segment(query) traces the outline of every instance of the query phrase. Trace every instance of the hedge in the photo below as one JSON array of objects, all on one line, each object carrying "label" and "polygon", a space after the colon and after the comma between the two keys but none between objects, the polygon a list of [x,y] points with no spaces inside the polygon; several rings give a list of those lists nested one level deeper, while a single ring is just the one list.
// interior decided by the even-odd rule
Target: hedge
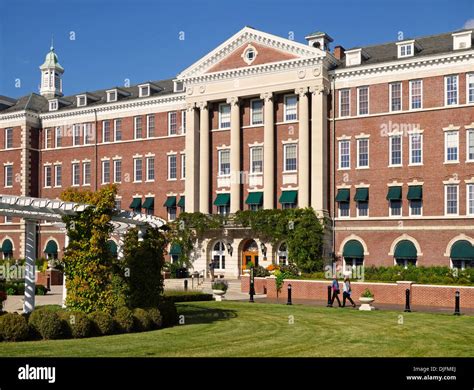
[{"label": "hedge", "polygon": [[0,340],[11,341],[19,341],[26,340],[29,335],[29,328],[26,319],[22,316],[16,313],[7,313],[0,316]]},{"label": "hedge", "polygon": [[165,292],[164,297],[168,300],[175,303],[182,302],[207,301],[212,301],[214,295],[200,292],[175,290],[169,290]]},{"label": "hedge", "polygon": [[32,332],[32,337],[40,337],[46,340],[55,339],[59,339],[63,334],[63,324],[60,318],[57,313],[52,311],[46,310],[34,310],[29,317],[28,323]]},{"label": "hedge", "polygon": [[[22,279],[21,281],[10,281],[6,282],[4,288],[8,296],[9,295],[24,295],[25,291],[25,283]],[[49,290],[44,286],[42,285],[36,285],[35,288],[35,294],[38,295],[46,295]]]}]

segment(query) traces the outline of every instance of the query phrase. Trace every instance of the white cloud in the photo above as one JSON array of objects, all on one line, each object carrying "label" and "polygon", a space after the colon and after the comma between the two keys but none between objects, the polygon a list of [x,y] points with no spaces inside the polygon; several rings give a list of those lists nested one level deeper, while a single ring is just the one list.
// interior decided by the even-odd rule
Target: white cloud
[{"label": "white cloud", "polygon": [[474,18],[470,18],[472,19],[467,20],[464,25],[463,28],[465,29],[469,29],[474,28]]}]

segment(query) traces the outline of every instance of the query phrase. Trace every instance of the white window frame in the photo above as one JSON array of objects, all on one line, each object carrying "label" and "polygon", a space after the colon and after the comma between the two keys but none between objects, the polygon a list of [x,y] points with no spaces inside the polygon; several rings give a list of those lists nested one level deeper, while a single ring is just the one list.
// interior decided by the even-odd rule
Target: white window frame
[{"label": "white window frame", "polygon": [[[92,130],[92,123],[88,122],[83,124],[83,136],[84,134],[83,140],[83,144],[86,145],[90,145],[92,144],[91,140],[94,138],[89,138],[89,135],[93,132],[88,130]],[[94,137],[95,139],[95,136]]]},{"label": "white window frame", "polygon": [[180,161],[181,165],[181,178],[183,181],[186,177],[186,154],[182,152]]},{"label": "white window frame", "polygon": [[[419,166],[423,165],[423,134],[421,133],[411,133],[413,134],[409,134],[409,166]],[[421,162],[413,162],[413,146],[412,142],[414,137],[419,137],[420,141]]]},{"label": "white window frame", "polygon": [[[81,128],[80,124],[74,124],[73,127],[73,132],[72,136],[73,140],[73,146],[80,146],[81,144],[81,140],[80,142],[81,136]],[[76,134],[76,129],[78,129],[78,134]],[[76,138],[77,135],[77,140]]]},{"label": "white window frame", "polygon": [[[338,141],[338,160],[339,164],[338,165],[338,170],[350,170],[351,168],[351,141],[349,140],[344,139]],[[348,166],[343,168],[342,163],[342,145],[345,143],[349,144],[348,145]]]},{"label": "white window frame", "polygon": [[[474,73],[466,73],[466,104],[474,104]],[[470,82],[469,81],[472,77],[473,91],[473,97],[471,102],[469,99],[469,86]]]},{"label": "white window frame", "polygon": [[[351,115],[351,92],[350,88],[339,89],[338,99],[339,107],[339,118],[350,117]],[[342,112],[342,93],[344,92],[348,92],[348,111],[347,115],[343,115]]]},{"label": "white window frame", "polygon": [[[111,121],[109,120],[103,120],[102,123],[102,143],[111,143],[112,141],[112,136]],[[105,140],[105,133],[106,123],[108,123],[108,141]]]},{"label": "white window frame", "polygon": [[[121,183],[122,181],[122,160],[120,159],[115,159],[114,161],[113,159],[114,171],[114,183]],[[120,163],[120,180],[117,180],[117,164]]]},{"label": "white window frame", "polygon": [[[77,163],[72,163],[71,170],[72,187],[76,187],[80,186],[80,165],[77,161]],[[76,177],[76,169],[77,167],[78,178],[77,182],[75,181]]]},{"label": "white window frame", "polygon": [[87,106],[87,96],[85,95],[77,95],[77,102],[76,100],[77,107],[82,107]]},{"label": "white window frame", "polygon": [[412,217],[422,217],[423,215],[423,200],[420,200],[421,204],[420,210],[420,214],[413,214],[412,211],[412,200],[409,200],[408,202],[409,216]]},{"label": "white window frame", "polygon": [[[370,140],[367,136],[367,138],[359,138],[356,140],[357,144],[357,155],[356,168],[359,169],[368,169],[370,165]],[[367,141],[367,165],[360,165],[360,142],[363,141]],[[350,154],[350,148],[349,150],[349,156]],[[349,164],[350,162],[350,156],[349,158]]]},{"label": "white window frame", "polygon": [[359,210],[359,203],[361,203],[357,201],[356,204],[356,214],[358,218],[369,218],[370,214],[370,206],[369,201],[366,201],[362,203],[367,203],[367,215],[360,215]]},{"label": "white window frame", "polygon": [[[230,149],[221,149],[219,150],[218,151],[218,177],[230,177]],[[223,173],[225,172],[221,169],[222,165],[222,153],[224,153],[225,152],[229,154],[229,173]]]},{"label": "white window frame", "polygon": [[[44,132],[44,149],[52,149],[53,147],[53,141],[52,132],[52,128],[46,128]],[[49,147],[48,144],[48,140],[50,140],[51,141]]]},{"label": "white window frame", "polygon": [[139,97],[141,98],[145,97],[149,97],[151,92],[151,89],[149,84],[144,84],[146,85],[140,85],[138,86],[139,90]]},{"label": "white window frame", "polygon": [[[345,219],[350,218],[351,210],[350,205],[350,201],[348,202],[337,202],[338,204],[337,206],[338,210],[338,218],[343,219]],[[341,204],[347,204],[348,206],[347,211],[348,209],[348,215],[343,216],[341,213]]]},{"label": "white window frame", "polygon": [[[173,181],[177,180],[178,172],[178,165],[177,154],[168,154],[167,159],[167,180],[169,181]],[[171,162],[172,158],[174,158],[175,164],[175,168],[174,177],[172,177],[171,172],[172,174],[171,167]]]},{"label": "white window frame", "polygon": [[[61,127],[55,127],[54,130],[54,140],[55,148],[58,148],[62,147],[62,140]],[[57,141],[60,140],[60,142]]]},{"label": "white window frame", "polygon": [[[395,134],[389,136],[389,167],[399,167],[403,166],[403,138],[402,134]],[[400,139],[400,163],[397,164],[393,164],[392,151],[392,141],[395,137],[399,137]]]},{"label": "white window frame", "polygon": [[473,208],[472,212],[470,212],[470,208],[469,201],[470,201],[469,196],[469,191],[471,187],[472,189],[472,202],[474,203],[474,184],[472,183],[468,183],[466,186],[466,215],[469,216],[474,216],[474,206],[473,204]]},{"label": "white window frame", "polygon": [[[229,129],[231,126],[231,105],[227,103],[220,103],[218,106],[218,129]],[[222,111],[222,107],[225,107],[223,106],[228,106],[229,108],[229,126],[222,126],[223,122],[222,121],[222,115],[223,115]]]},{"label": "white window frame", "polygon": [[[150,157],[146,157],[146,182],[154,182],[156,177],[155,164],[156,159],[155,158],[154,156],[148,156]],[[150,161],[153,160],[153,164],[151,165],[150,166]],[[153,177],[151,178],[149,177],[151,177],[150,173],[153,173]]]},{"label": "white window frame", "polygon": [[[415,79],[409,81],[409,110],[422,110],[423,108],[423,79]],[[420,107],[414,108],[413,107],[413,85],[419,82],[420,84]]]},{"label": "white window frame", "polygon": [[[404,58],[413,57],[414,55],[414,43],[412,42],[410,43],[401,43],[397,45],[398,47],[398,58]],[[409,53],[406,49],[409,48]],[[405,48],[405,52],[403,52],[404,50]]]},{"label": "white window frame", "polygon": [[[444,190],[444,212],[445,216],[459,216],[459,185],[457,184],[446,184]],[[457,191],[456,204],[456,213],[448,213],[448,201],[447,197],[448,187],[456,187]]]},{"label": "white window frame", "polygon": [[[283,168],[283,173],[294,173],[298,171],[298,144],[296,143],[287,143],[289,144],[285,144],[283,150],[284,148]],[[295,163],[296,168],[293,170],[287,170],[287,149],[290,147],[295,147],[296,153],[296,158],[295,156],[296,161],[296,165]]]},{"label": "white window frame", "polygon": [[[403,111],[403,86],[402,82],[393,82],[389,84],[389,111],[392,112],[398,112]],[[395,85],[400,85],[400,109],[396,110],[393,109],[393,86]]]},{"label": "white window frame", "polygon": [[[168,136],[171,136],[178,135],[178,119],[177,112],[175,111],[170,111],[172,112],[168,112]],[[174,132],[172,132],[172,117],[173,115],[175,119],[174,122]]]},{"label": "white window frame", "polygon": [[[133,164],[134,170],[134,183],[139,183],[143,181],[143,159],[140,157],[138,157],[133,159],[134,160]],[[139,179],[137,179],[137,162],[139,161],[141,162],[140,173],[141,178]]]},{"label": "white window frame", "polygon": [[[5,136],[5,149],[12,149],[13,147],[14,142],[13,141],[13,128],[5,128],[4,134]],[[8,141],[9,137],[11,141],[11,145],[8,145]]]},{"label": "white window frame", "polygon": [[118,99],[118,94],[117,90],[108,90],[107,93],[107,102],[116,102]]},{"label": "white window frame", "polygon": [[[115,142],[124,140],[123,139],[123,132],[122,127],[123,123],[121,118],[119,118],[114,120],[114,140]],[[117,139],[117,123],[120,123],[120,139]]]},{"label": "white window frame", "polygon": [[186,134],[186,125],[187,115],[186,110],[182,110],[181,113],[181,133],[182,135]]},{"label": "white window frame", "polygon": [[390,200],[388,201],[389,207],[389,216],[394,218],[398,218],[403,216],[403,200],[401,199],[396,201],[400,202],[400,213],[399,215],[395,214],[392,213],[393,208],[392,207],[392,200]]},{"label": "white window frame", "polygon": [[56,99],[51,99],[53,100],[49,100],[49,111],[57,111],[59,107],[58,100]]},{"label": "white window frame", "polygon": [[[52,170],[52,166],[50,165],[45,165],[44,168],[44,188],[52,188],[53,183]],[[48,176],[47,172],[49,171],[49,184],[48,186],[47,180]]]},{"label": "white window frame", "polygon": [[[459,144],[460,140],[459,139],[459,131],[457,130],[451,130],[449,131],[445,131],[444,134],[444,163],[447,164],[452,164],[459,163],[460,151]],[[448,160],[448,136],[451,134],[456,134],[457,144],[456,142],[457,155],[457,159],[455,160]]]},{"label": "white window frame", "polygon": [[[466,132],[466,162],[474,162],[474,154],[473,152],[473,157],[471,160],[469,157],[469,139],[471,134],[472,134],[473,142],[474,144],[474,128],[468,128]],[[474,148],[474,145],[473,146]]]},{"label": "white window frame", "polygon": [[[143,118],[140,116],[135,116],[134,119],[134,138],[135,140],[139,139],[143,139]],[[137,136],[137,132],[138,128],[137,123],[140,119],[140,137]]]},{"label": "white window frame", "polygon": [[[444,100],[445,106],[455,106],[459,105],[459,75],[452,74],[450,75],[446,75],[444,78]],[[456,102],[451,104],[448,104],[448,79],[452,77],[456,78]]]},{"label": "white window frame", "polygon": [[[262,99],[251,99],[250,102],[250,125],[253,126],[260,126],[264,124],[264,103]],[[259,102],[262,104],[261,111],[261,118],[262,116],[261,122],[254,122],[254,117],[253,119],[254,111],[255,111],[253,106],[255,102]]]},{"label": "white window frame", "polygon": [[[262,146],[254,146],[250,147],[250,174],[255,175],[263,175],[263,167],[264,159],[263,155],[264,151]],[[254,171],[254,164],[253,166],[254,160],[254,152],[257,150],[261,150],[261,156],[262,156],[261,160],[261,164],[262,168],[261,172],[258,172]]]},{"label": "white window frame", "polygon": [[[58,188],[62,187],[62,165],[61,164],[57,164],[55,165],[54,166],[54,187]],[[60,182],[58,182],[58,177],[60,177],[61,178]],[[60,173],[58,176],[58,171],[60,171]]]},{"label": "white window frame", "polygon": [[[4,187],[7,188],[13,188],[14,178],[13,168],[13,164],[8,164],[4,165]],[[8,184],[8,171],[11,170],[11,184]]]},{"label": "white window frame", "polygon": [[[289,95],[284,95],[284,113],[283,122],[287,123],[288,122],[293,122],[298,121],[298,96],[295,94],[287,94]],[[289,106],[287,102],[289,98],[294,98],[295,100],[294,113],[288,114],[289,109]],[[287,115],[293,115],[296,117],[293,119],[287,119]]]},{"label": "white window frame", "polygon": [[[85,161],[87,162],[83,162],[82,167],[83,182],[82,183],[83,186],[90,186],[92,181],[92,166],[90,161]],[[89,181],[85,180],[87,179],[86,170],[87,167],[89,167]]]},{"label": "white window frame", "polygon": [[[155,114],[150,114],[146,116],[147,134],[147,138],[151,138],[156,136],[156,119]],[[153,120],[153,135],[150,135],[150,129],[151,131],[150,124],[152,118]]]},{"label": "white window frame", "polygon": [[[101,165],[101,171],[102,175],[101,176],[101,180],[102,184],[109,184],[111,181],[111,167],[110,160],[102,160]],[[105,175],[105,167],[107,163],[108,165],[108,172],[109,180],[106,180]]]},{"label": "white window frame", "polygon": [[[360,116],[369,115],[370,113],[370,90],[369,86],[362,86],[357,88],[357,115]],[[360,91],[366,89],[367,91],[367,113],[362,114],[360,111],[360,103],[361,105],[360,96]]]}]

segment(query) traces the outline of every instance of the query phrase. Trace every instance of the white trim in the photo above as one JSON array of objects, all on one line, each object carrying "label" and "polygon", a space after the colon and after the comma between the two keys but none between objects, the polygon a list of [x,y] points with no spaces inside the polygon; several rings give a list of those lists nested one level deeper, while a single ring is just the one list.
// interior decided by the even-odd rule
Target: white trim
[{"label": "white trim", "polygon": [[[283,168],[282,172],[285,173],[296,173],[298,170],[298,144],[294,142],[291,143],[285,144],[283,146]],[[296,149],[296,168],[293,170],[287,170],[286,168],[287,152],[287,148],[291,146],[294,146]]]},{"label": "white trim", "polygon": [[[177,111],[171,111],[167,113],[168,129],[167,133],[169,137],[170,136],[178,135],[178,118]],[[171,117],[174,113],[175,119],[175,132],[173,133],[171,133]]]},{"label": "white trim", "polygon": [[228,174],[222,173],[221,168],[221,156],[222,152],[227,151],[228,151],[229,155],[229,165],[230,163],[230,148],[228,147],[220,147],[217,152],[218,156],[218,163],[217,170],[218,168],[217,177],[222,178],[230,177],[230,171]]},{"label": "white trim", "polygon": [[[174,154],[168,154],[167,157],[167,180],[169,181],[173,181],[177,180],[178,176],[178,164],[177,153],[172,153]],[[175,161],[175,178],[171,177],[171,166],[170,162],[172,157],[174,157]]]},{"label": "white trim", "polygon": [[[415,43],[414,39],[409,41],[404,41],[396,42],[397,48],[397,58],[406,58],[413,57],[415,53]],[[409,47],[410,49],[410,53],[408,54],[402,54],[402,47]]]},{"label": "white trim", "polygon": [[[53,184],[53,175],[52,164],[48,163],[45,163],[43,167],[44,175],[44,179],[43,188],[52,188]],[[49,169],[50,177],[50,183],[48,186],[46,180],[47,176],[46,173],[47,169]]]},{"label": "white trim", "polygon": [[[444,106],[446,107],[453,106],[457,106],[460,104],[459,99],[459,75],[457,74],[450,74],[444,76]],[[456,103],[454,104],[449,104],[448,106],[447,85],[447,81],[449,77],[454,77],[452,76],[456,77]]]},{"label": "white trim", "polygon": [[[423,79],[412,79],[414,80],[409,80],[409,110],[412,111],[423,110]],[[414,108],[412,107],[413,101],[412,89],[414,81],[415,82],[419,82],[421,83],[420,90],[420,100],[421,106],[418,108]]]},{"label": "white trim", "polygon": [[[403,83],[400,81],[395,81],[397,82],[393,82],[389,83],[389,112],[398,112],[396,113],[403,111]],[[392,90],[394,85],[398,84],[400,85],[400,109],[398,110],[393,110],[392,105]]]},{"label": "white trim", "polygon": [[415,247],[417,251],[417,256],[423,256],[423,254],[421,250],[421,247],[418,242],[415,238],[405,233],[393,240],[389,251],[387,255],[390,256],[394,256],[394,253],[397,245],[402,241],[409,241],[414,244]]},{"label": "white trim", "polygon": [[[254,126],[256,127],[263,126],[264,124],[264,103],[263,99],[257,98],[255,98],[250,100],[250,126]],[[261,108],[262,114],[262,122],[260,123],[253,123],[253,111],[254,111],[253,107],[253,103],[258,101],[261,102],[262,102],[262,110]]]},{"label": "white trim", "polygon": [[[473,143],[474,141],[474,128],[467,128],[466,131],[466,162],[474,162],[474,155],[472,159],[469,159],[469,136],[471,132],[473,135]],[[473,146],[474,148],[474,145]]]},{"label": "white trim", "polygon": [[[264,169],[264,165],[263,167],[264,161],[264,153],[263,146],[253,146],[249,147],[250,166],[249,173],[251,175],[263,175]],[[260,149],[261,150],[262,160],[261,158],[262,167],[262,171],[260,172],[253,172],[253,161],[254,163],[253,156],[254,158],[253,153],[256,149]]]},{"label": "white trim", "polygon": [[153,133],[156,134],[156,118],[155,114],[147,114],[146,117],[146,138],[151,138],[155,136],[156,135],[150,136],[150,118],[153,118]]},{"label": "white trim", "polygon": [[[222,102],[224,103],[219,103],[218,108],[218,130],[230,129],[231,127],[231,105],[228,103]],[[222,121],[222,112],[221,107],[223,107],[224,106],[228,106],[229,108],[229,126],[223,127],[222,125],[221,127]]]},{"label": "white trim", "polygon": [[[369,169],[370,165],[370,141],[368,137],[360,137],[356,139],[356,147],[357,151],[356,160],[356,169]],[[360,144],[359,146],[360,141],[365,141],[363,140],[367,141],[367,165],[363,166],[359,165],[360,149]]]},{"label": "white trim", "polygon": [[[298,95],[294,94],[287,94],[283,95],[283,123],[287,123],[294,122],[298,121],[299,116],[298,113]],[[294,97],[296,101],[295,105],[296,117],[295,119],[288,119],[287,121],[287,110],[288,108],[287,99],[291,98]]]},{"label": "white trim", "polygon": [[[459,130],[449,130],[448,132],[447,128],[444,128],[444,164],[454,164],[459,163],[460,159],[460,150],[459,145],[460,143]],[[448,148],[447,139],[449,134],[456,134],[457,142],[456,141],[457,159],[455,160],[448,160]]]},{"label": "white trim", "polygon": [[[403,165],[403,137],[401,133],[397,133],[399,134],[395,134],[389,135],[389,162],[388,167],[402,167]],[[396,137],[400,138],[400,163],[398,164],[393,164],[392,161],[392,139],[394,138]]]},{"label": "white trim", "polygon": [[474,82],[474,73],[466,73],[465,75],[466,93],[466,104],[474,104],[474,99],[471,103],[469,100],[469,78],[472,77],[473,79],[473,84]]},{"label": "white trim", "polygon": [[[362,116],[369,115],[370,113],[370,89],[368,85],[366,86],[361,86],[357,87],[357,114],[358,116]],[[363,89],[367,89],[367,113],[365,114],[361,114],[360,111],[360,90]]]},{"label": "white trim", "polygon": [[[84,161],[82,164],[82,173],[83,177],[82,184],[84,186],[90,186],[92,181],[92,166],[90,161]],[[86,180],[86,166],[89,166],[89,176],[90,174],[89,181],[90,179],[89,183],[86,183],[85,178]]]},{"label": "white trim", "polygon": [[[338,170],[350,170],[351,168],[351,142],[348,140],[341,140],[339,141],[338,142]],[[341,151],[343,142],[348,144],[348,161],[349,165],[346,167],[342,167],[342,153]]]},{"label": "white trim", "polygon": [[472,213],[469,212],[469,188],[472,187],[473,189],[473,202],[474,200],[474,183],[466,183],[466,215],[469,216],[474,216],[474,209]]},{"label": "white trim", "polygon": [[[422,132],[416,132],[418,133],[413,133],[409,134],[409,162],[408,166],[422,166],[423,164],[423,136]],[[413,154],[413,149],[412,145],[413,137],[419,137],[420,139],[421,162],[414,163],[412,160]]]},{"label": "white trim", "polygon": [[[154,155],[146,155],[146,180],[144,181],[149,182],[154,182],[156,177],[155,164],[156,160]],[[149,164],[151,159],[153,159],[153,177],[151,180],[149,177],[150,170],[150,166]]]},{"label": "white trim", "polygon": [[[351,116],[351,92],[350,88],[341,88],[338,92],[338,102],[339,106],[338,113],[338,118],[346,118]],[[342,115],[342,106],[341,102],[342,98],[342,92],[344,91],[348,91],[349,95],[348,100],[349,102],[348,115]]]},{"label": "white trim", "polygon": [[[460,207],[459,200],[459,184],[455,184],[451,183],[447,184],[445,182],[444,189],[444,212],[445,216],[459,216]],[[447,213],[447,190],[448,186],[455,187],[456,187],[457,191],[456,207],[457,211],[456,213]]]}]

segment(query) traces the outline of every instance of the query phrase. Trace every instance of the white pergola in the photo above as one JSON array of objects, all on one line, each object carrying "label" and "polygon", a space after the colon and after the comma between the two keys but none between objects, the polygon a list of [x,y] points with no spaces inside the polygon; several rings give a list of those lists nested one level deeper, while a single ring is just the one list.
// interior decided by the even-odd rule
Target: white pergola
[{"label": "white pergola", "polygon": [[[25,313],[31,312],[35,306],[35,280],[36,242],[36,226],[39,221],[47,221],[52,223],[62,229],[66,232],[65,225],[61,218],[65,216],[73,216],[89,207],[93,207],[92,205],[82,204],[53,199],[13,196],[11,195],[0,195],[0,215],[21,218],[25,221],[25,290],[24,305],[23,309]],[[115,233],[122,235],[129,229],[138,226],[140,237],[145,233],[147,226],[160,227],[165,224],[165,221],[157,217],[129,211],[117,210],[117,213],[111,218]],[[63,280],[63,303],[65,300],[66,292],[64,275]],[[119,245],[119,257],[121,254],[121,245]],[[68,244],[68,238],[66,234],[66,248]]]}]

